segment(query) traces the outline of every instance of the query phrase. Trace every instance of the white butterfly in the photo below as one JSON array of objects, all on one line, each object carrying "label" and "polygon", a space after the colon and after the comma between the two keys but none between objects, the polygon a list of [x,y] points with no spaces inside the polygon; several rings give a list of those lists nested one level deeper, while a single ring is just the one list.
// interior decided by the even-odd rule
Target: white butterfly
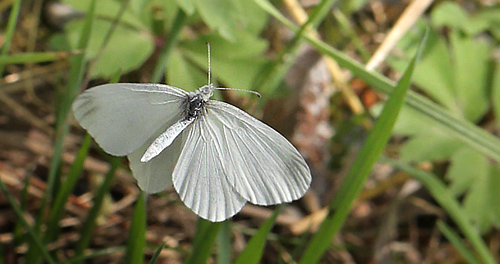
[{"label": "white butterfly", "polygon": [[275,130],[236,107],[220,101],[209,100],[215,90],[228,88],[216,88],[211,84],[203,86],[196,92],[188,92],[170,85],[120,83],[102,85],[90,89],[79,95],[73,105],[74,114],[79,123],[93,136],[96,141],[107,153],[117,156],[128,156],[132,172],[141,189],[149,193],[157,193],[173,185],[185,205],[202,218],[216,222],[223,221],[238,213],[247,201],[259,205],[270,205],[294,201],[303,196],[310,186],[311,174],[305,161],[293,145]]}]

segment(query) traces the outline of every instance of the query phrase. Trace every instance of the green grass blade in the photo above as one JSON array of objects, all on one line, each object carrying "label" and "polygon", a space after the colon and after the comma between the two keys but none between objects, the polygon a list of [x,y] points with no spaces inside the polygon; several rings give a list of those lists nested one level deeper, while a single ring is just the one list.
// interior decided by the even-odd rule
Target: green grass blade
[{"label": "green grass blade", "polygon": [[44,260],[51,264],[56,263],[45,248],[43,243],[39,238],[37,234],[32,228],[25,218],[22,210],[11,193],[8,190],[4,183],[0,179],[0,188],[3,193],[16,214],[18,220],[23,224],[27,231],[29,236],[32,241],[32,245],[37,250],[32,250],[40,255],[41,258],[42,256]]},{"label": "green grass blade", "polygon": [[169,32],[168,37],[164,46],[161,51],[156,64],[151,80],[152,83],[157,83],[161,81],[162,77],[165,73],[165,71],[168,61],[169,56],[173,47],[174,47],[177,42],[180,32],[183,27],[187,17],[185,12],[180,8],[179,8],[173,24],[171,29]]},{"label": "green grass blade", "polygon": [[222,222],[220,230],[217,236],[216,245],[217,243],[217,264],[230,264],[231,262],[232,249],[231,238],[231,221],[226,221]]},{"label": "green grass blade", "polygon": [[9,64],[18,64],[33,63],[48,62],[67,59],[74,53],[62,52],[35,52],[31,53],[23,53],[1,56],[0,57],[0,67]]},{"label": "green grass blade", "polygon": [[87,134],[75,158],[75,160],[68,173],[65,183],[61,185],[61,187],[57,194],[54,204],[50,213],[44,240],[46,243],[54,241],[58,235],[59,231],[59,221],[62,216],[64,211],[65,205],[77,182],[83,167],[84,161],[88,153],[90,146],[91,141],[91,137]]},{"label": "green grass blade", "polygon": [[81,228],[80,233],[80,238],[75,247],[75,257],[81,256],[90,243],[93,233],[94,228],[96,224],[96,220],[98,216],[102,206],[105,197],[109,192],[112,183],[115,176],[115,172],[117,168],[121,162],[121,158],[114,157],[111,162],[111,168],[105,176],[104,180],[93,199],[93,206],[89,211],[87,216]]},{"label": "green grass blade", "polygon": [[[353,202],[359,194],[372,169],[385,147],[392,134],[392,130],[397,118],[398,114],[404,103],[405,97],[410,85],[412,75],[419,53],[417,53],[408,66],[405,72],[387,101],[381,114],[377,119],[372,130],[369,135],[357,158],[352,165],[334,200],[330,205],[330,210],[328,215],[321,225],[319,229],[306,249],[300,263],[317,263],[323,254],[329,246],[331,241],[343,224],[348,215]],[[421,44],[422,47],[426,37]]]},{"label": "green grass blade", "polygon": [[[418,112],[435,120],[444,128],[447,133],[461,140],[472,148],[497,161],[500,162],[500,139],[462,118],[456,116],[448,110],[440,106],[428,99],[412,91],[409,91],[406,100],[406,104]],[[394,83],[384,76],[379,73],[365,70],[363,65],[350,58],[341,52],[335,49],[323,42],[307,34],[302,34],[303,37],[320,52],[336,60],[339,65],[349,70],[356,76],[364,80],[375,89],[383,93],[388,94],[394,89]],[[300,29],[284,16],[266,0],[253,0],[258,4],[266,11],[286,26],[295,31]]]},{"label": "green grass blade", "polygon": [[[24,183],[22,191],[20,197],[20,206],[19,206],[21,211],[25,211],[26,209],[28,194],[28,189],[30,185],[30,177],[26,176],[24,180]],[[13,234],[14,234],[14,245],[18,246],[22,243],[24,242],[24,234],[23,223],[19,221],[16,221]]]},{"label": "green grass blade", "polygon": [[457,234],[447,225],[442,221],[441,220],[437,223],[440,230],[443,234],[455,247],[462,255],[467,262],[467,263],[474,264],[481,264],[478,260],[462,241],[458,234]]},{"label": "green grass blade", "polygon": [[364,61],[369,61],[371,55],[367,49],[365,47],[363,42],[352,28],[351,22],[349,20],[342,12],[342,11],[338,9],[333,9],[332,12],[342,31],[349,37]]},{"label": "green grass blade", "polygon": [[434,174],[416,169],[408,165],[398,161],[386,159],[384,161],[397,168],[405,171],[424,185],[441,207],[443,207],[451,217],[466,237],[471,245],[479,256],[483,263],[494,264],[496,262],[476,229],[473,227],[467,214],[454,197],[447,189],[446,187]]},{"label": "green grass blade", "polygon": [[[17,0],[16,2],[15,0],[11,9],[10,14],[5,33],[4,41],[0,51],[0,57],[4,57],[8,52],[9,51],[12,40],[18,19],[19,13],[20,12],[21,0]],[[3,74],[4,69],[4,65],[0,63],[0,76],[4,75]]]},{"label": "green grass blade", "polygon": [[262,225],[254,236],[250,240],[245,248],[240,254],[235,263],[238,264],[255,264],[259,263],[259,262],[262,257],[264,248],[267,241],[267,237],[269,233],[270,233],[278,215],[281,210],[278,207],[274,212]]},{"label": "green grass blade", "polygon": [[[67,87],[59,100],[60,104],[57,108],[56,119],[56,125],[55,142],[53,147],[53,151],[50,163],[46,189],[40,205],[39,213],[36,219],[35,228],[35,232],[39,233],[46,212],[46,208],[54,193],[55,186],[60,182],[60,168],[62,159],[62,155],[64,151],[64,140],[69,131],[70,123],[68,118],[71,108],[71,104],[78,93],[80,89],[81,81],[83,77],[85,69],[85,51],[70,58],[70,72]],[[89,42],[90,34],[95,8],[95,0],[93,0],[89,8],[85,21],[85,25],[82,30],[78,47],[81,50],[85,50]],[[28,263],[38,263],[40,258],[37,253],[32,252],[31,245],[26,258]]]},{"label": "green grass blade", "polygon": [[143,263],[144,257],[144,253],[146,238],[145,239],[146,227],[146,208],[147,198],[146,193],[141,191],[138,197],[133,214],[130,226],[129,235],[124,263],[128,263],[132,264],[137,263]]},{"label": "green grass blade", "polygon": [[159,248],[155,251],[155,253],[152,257],[152,258],[149,263],[151,264],[155,264],[157,260],[160,255],[162,250],[165,248],[166,244],[165,242],[161,244]]},{"label": "green grass blade", "polygon": [[93,251],[93,252],[86,255],[78,256],[76,256],[65,261],[64,263],[79,263],[85,260],[94,258],[102,256],[109,255],[116,252],[125,251],[125,247],[124,246],[120,246],[118,247],[110,247],[105,249]]},{"label": "green grass blade", "polygon": [[206,263],[210,255],[212,248],[220,227],[222,223],[218,222],[214,223],[200,218],[198,220],[196,233],[195,237],[193,241],[193,246],[192,250],[190,254],[184,263],[187,264],[191,264]]}]

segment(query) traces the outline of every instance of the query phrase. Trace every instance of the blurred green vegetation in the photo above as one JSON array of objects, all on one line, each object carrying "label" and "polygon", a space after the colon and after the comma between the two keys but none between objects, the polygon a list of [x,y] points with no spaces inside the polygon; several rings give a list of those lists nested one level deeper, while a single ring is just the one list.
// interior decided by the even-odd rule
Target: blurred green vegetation
[{"label": "blurred green vegetation", "polygon": [[[49,135],[52,140],[52,150],[44,181],[46,185],[35,209],[27,204],[33,171],[27,169],[22,191],[14,190],[1,178],[0,185],[5,202],[17,219],[10,231],[1,230],[12,235],[7,247],[0,247],[0,263],[9,263],[9,259],[1,257],[8,249],[16,248],[16,253],[4,254],[25,263],[90,263],[106,255],[127,263],[160,262],[165,249],[176,252],[185,263],[204,263],[213,258],[219,263],[329,263],[325,252],[348,251],[350,247],[331,243],[347,223],[354,202],[360,200],[362,189],[380,158],[395,171],[403,171],[422,185],[443,216],[434,225],[466,261],[474,263],[495,263],[496,252],[489,252],[489,243],[493,244],[500,221],[500,193],[500,142],[498,138],[500,109],[500,68],[497,56],[500,37],[500,5],[487,6],[467,0],[468,5],[450,1],[435,3],[401,39],[382,67],[383,73],[400,76],[396,82],[375,71],[364,70],[364,63],[377,48],[373,43],[377,35],[389,31],[392,23],[378,21],[374,5],[364,0],[340,2],[324,0],[307,8],[310,17],[302,26],[286,18],[295,11],[279,1],[255,0],[224,0],[212,1],[190,0],[61,0],[74,9],[74,18],[63,25],[64,30],[45,30],[43,37],[35,38],[42,48],[17,48],[16,30],[24,28],[20,22],[42,17],[41,0],[13,0],[0,7],[2,15],[0,63],[1,83],[7,87],[9,76],[34,65],[65,62],[68,72],[55,72],[56,86],[52,91]],[[242,217],[238,222],[212,223],[199,219],[187,246],[149,240],[146,234],[158,228],[148,220],[157,211],[148,209],[149,200],[144,193],[136,192],[137,199],[128,215],[128,241],[118,246],[96,247],[93,243],[94,233],[106,211],[106,201],[113,198],[112,187],[118,171],[128,171],[122,159],[106,155],[92,145],[90,136],[82,137],[79,149],[69,165],[64,156],[69,151],[65,142],[82,133],[74,131],[70,106],[76,96],[91,83],[117,82],[119,78],[140,82],[148,81],[166,83],[191,91],[207,83],[207,41],[212,45],[211,70],[215,81],[226,87],[257,90],[265,97],[255,104],[263,105],[275,99],[282,100],[296,92],[287,89],[285,79],[301,48],[307,44],[324,57],[332,59],[353,75],[347,79],[350,89],[358,79],[372,90],[388,96],[374,104],[364,103],[368,113],[341,115],[332,111],[350,112],[333,98],[329,107],[332,127],[349,127],[332,138],[332,145],[342,141],[365,121],[374,122],[354,162],[345,169],[347,176],[333,198],[322,204],[329,211],[319,225],[319,232],[294,235],[276,224],[281,206],[263,223]],[[88,176],[83,164],[91,155],[110,164],[100,182],[89,191],[92,201],[72,241],[56,247],[58,241],[64,241],[66,231],[62,225],[66,206],[78,188],[80,178]],[[5,107],[13,107],[6,98],[8,91],[0,86],[0,99]],[[232,243],[244,235],[250,236],[237,251]],[[25,115],[24,121],[36,120],[39,109],[33,111],[33,117]],[[316,29],[325,41],[311,34]],[[375,252],[375,246],[367,242],[365,246]],[[165,194],[159,198],[173,204]],[[397,147],[396,155],[386,151]],[[270,243],[275,251],[268,253]],[[258,107],[259,115],[266,107]],[[246,101],[258,100],[249,96]]]}]

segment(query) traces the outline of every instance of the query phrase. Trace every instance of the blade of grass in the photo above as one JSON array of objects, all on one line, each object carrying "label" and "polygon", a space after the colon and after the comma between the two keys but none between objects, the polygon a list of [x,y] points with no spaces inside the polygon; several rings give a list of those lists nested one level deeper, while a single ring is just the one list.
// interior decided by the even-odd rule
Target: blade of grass
[{"label": "blade of grass", "polygon": [[346,16],[344,15],[340,9],[334,9],[333,14],[339,25],[344,32],[348,37],[350,37],[352,42],[363,59],[364,61],[368,61],[370,59],[371,55],[367,49],[365,47],[363,42],[352,28],[352,26],[350,22]]},{"label": "blade of grass", "polygon": [[152,258],[149,263],[151,264],[155,264],[157,260],[160,255],[162,250],[165,248],[166,244],[164,241],[160,246],[155,252],[155,253],[152,257]]},{"label": "blade of grass", "polygon": [[[409,91],[406,100],[406,105],[414,109],[418,112],[435,120],[451,135],[461,140],[472,148],[499,162],[500,162],[500,139],[471,123],[463,118],[457,117],[448,110],[426,98],[412,91]],[[368,83],[375,89],[385,94],[389,94],[394,88],[394,83],[384,76],[379,73],[365,70],[364,66],[350,58],[341,52],[335,49],[318,39],[306,33],[301,36],[304,38],[320,52],[336,60],[339,65],[351,71],[354,75]],[[282,15],[279,11],[266,0],[253,0],[262,8],[286,26],[297,32],[299,28]]]},{"label": "blade of grass", "polygon": [[240,254],[237,259],[235,263],[238,264],[255,264],[259,263],[259,262],[262,257],[263,251],[266,244],[268,235],[271,231],[273,226],[280,211],[281,207],[278,207],[274,212],[262,225],[254,236],[250,240],[245,248]]},{"label": "blade of grass", "polygon": [[382,161],[387,163],[401,170],[405,171],[424,185],[441,207],[443,207],[463,233],[469,242],[481,259],[483,263],[487,263],[491,264],[496,263],[488,248],[480,236],[477,230],[473,227],[467,214],[454,197],[448,190],[444,184],[439,180],[437,176],[431,173],[414,168],[402,162],[390,159],[383,159]]},{"label": "blade of grass", "polygon": [[164,46],[161,51],[156,64],[151,80],[152,83],[158,83],[161,81],[162,77],[165,73],[166,66],[172,49],[177,42],[180,32],[183,27],[187,17],[185,12],[180,8],[178,10],[167,39]]},{"label": "blade of grass", "polygon": [[221,223],[221,228],[217,236],[217,242],[216,240],[217,248],[217,264],[230,264],[231,262],[232,249],[231,238],[231,221],[225,221]]},{"label": "blade of grass", "polygon": [[478,260],[462,241],[462,239],[447,225],[442,221],[440,219],[437,223],[437,224],[440,230],[443,234],[455,247],[462,255],[467,262],[467,263],[474,264],[481,264]]},{"label": "blade of grass", "polygon": [[76,256],[65,261],[64,263],[79,263],[85,260],[94,258],[102,256],[109,255],[116,252],[125,251],[125,247],[124,246],[121,246],[117,247],[110,247],[102,250],[98,250],[94,251],[93,252],[86,255],[78,256]]},{"label": "blade of grass", "polygon": [[124,259],[124,263],[128,263],[132,264],[137,263],[143,263],[144,257],[144,251],[146,239],[145,237],[146,227],[146,208],[147,198],[146,193],[141,191],[136,202],[135,207],[130,225],[129,236],[126,250],[126,254]]},{"label": "blade of grass", "polygon": [[[46,208],[53,196],[55,187],[60,181],[60,168],[62,159],[62,155],[64,151],[64,140],[69,131],[70,124],[68,116],[73,101],[80,89],[81,82],[85,71],[85,50],[89,42],[90,35],[95,9],[95,0],[92,0],[88,10],[79,40],[78,49],[84,51],[74,56],[70,57],[70,70],[67,87],[59,100],[60,104],[57,109],[56,118],[56,126],[55,141],[51,158],[46,188],[39,210],[34,229],[38,234],[46,213]],[[37,253],[31,250],[31,245],[26,258],[28,263],[39,263],[40,258]]]},{"label": "blade of grass", "polygon": [[[392,134],[392,130],[398,115],[404,103],[405,97],[411,83],[411,78],[420,52],[418,52],[409,64],[406,70],[388,99],[381,114],[377,119],[372,130],[369,135],[358,156],[352,165],[334,200],[330,205],[329,213],[317,232],[313,237],[299,263],[317,263],[330,244],[333,238],[342,226],[349,213],[351,206],[353,202],[359,194],[372,169],[385,147]],[[426,38],[425,36],[420,45],[420,51],[425,42]]]},{"label": "blade of grass", "polygon": [[[24,242],[25,235],[24,237],[23,223],[19,221],[16,221],[14,229],[14,237],[13,242],[14,240],[14,245],[18,246]],[[21,192],[20,199],[20,210],[25,212],[27,200],[28,194],[28,189],[30,185],[30,180],[29,182],[30,177],[27,175],[25,176],[23,188]]]},{"label": "blade of grass", "polygon": [[10,193],[2,180],[0,180],[0,188],[7,199],[10,205],[13,209],[16,215],[18,220],[23,224],[26,229],[34,247],[36,247],[36,252],[40,254],[40,256],[46,261],[51,264],[56,263],[45,248],[43,242],[39,239],[38,235],[32,228],[25,218],[22,210],[11,193]]},{"label": "blade of grass", "polygon": [[302,24],[295,34],[291,41],[289,41],[283,50],[279,54],[276,59],[263,66],[253,82],[251,90],[260,91],[265,96],[266,93],[271,93],[276,90],[291,66],[292,66],[298,54],[298,50],[303,42],[301,37],[305,30],[309,27],[313,29],[317,28],[319,24],[323,21],[336,0],[323,0],[313,9],[306,22]]},{"label": "blade of grass", "polygon": [[193,242],[193,246],[192,250],[190,254],[184,263],[187,264],[191,264],[206,263],[210,255],[212,248],[222,222],[218,222],[214,223],[200,218],[198,220],[196,233]]},{"label": "blade of grass", "polygon": [[[0,51],[0,57],[4,57],[8,52],[9,51],[12,40],[18,19],[19,13],[20,12],[21,0],[17,0],[16,2],[15,0],[11,9],[9,18],[5,32],[4,42]],[[0,76],[4,75],[3,74],[4,69],[4,65],[0,64]]]},{"label": "blade of grass", "polygon": [[67,175],[65,183],[61,185],[61,187],[57,194],[56,198],[51,211],[49,215],[49,219],[47,223],[47,228],[45,233],[44,242],[46,243],[54,241],[57,237],[59,233],[59,221],[62,216],[64,211],[65,205],[77,182],[83,167],[84,161],[88,153],[90,147],[91,139],[90,135],[87,134],[75,158],[74,162],[69,171]]},{"label": "blade of grass", "polygon": [[23,53],[1,56],[0,57],[0,67],[9,64],[18,64],[33,63],[48,62],[60,60],[64,60],[69,59],[70,55],[77,54],[80,52],[34,52],[32,53]]},{"label": "blade of grass", "polygon": [[110,163],[111,165],[110,169],[106,175],[102,184],[93,199],[93,206],[89,211],[87,216],[81,228],[80,233],[80,238],[75,247],[75,257],[81,256],[90,243],[93,233],[94,228],[96,224],[96,220],[98,216],[102,206],[104,198],[109,192],[112,183],[115,176],[115,172],[117,168],[121,163],[121,159],[117,157],[113,157]]}]

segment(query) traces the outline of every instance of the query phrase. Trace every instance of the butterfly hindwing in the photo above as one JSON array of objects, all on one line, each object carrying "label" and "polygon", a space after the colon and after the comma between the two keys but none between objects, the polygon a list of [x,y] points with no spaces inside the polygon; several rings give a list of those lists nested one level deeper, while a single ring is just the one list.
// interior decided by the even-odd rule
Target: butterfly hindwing
[{"label": "butterfly hindwing", "polygon": [[239,212],[246,202],[244,198],[235,191],[228,181],[228,176],[224,164],[226,161],[222,160],[221,149],[217,141],[220,140],[216,130],[205,116],[200,116],[180,135],[185,143],[172,176],[174,186],[180,197],[185,204],[198,215],[205,219],[216,222],[223,221],[228,218]]},{"label": "butterfly hindwing", "polygon": [[207,108],[207,118],[211,120],[217,128],[218,148],[222,148],[221,154],[222,160],[227,164],[226,168],[228,180],[233,188],[246,199],[252,203],[260,205],[268,205],[294,201],[303,196],[311,184],[311,177],[309,169],[301,155],[290,142],[275,130],[236,107],[219,101],[209,101]]}]

